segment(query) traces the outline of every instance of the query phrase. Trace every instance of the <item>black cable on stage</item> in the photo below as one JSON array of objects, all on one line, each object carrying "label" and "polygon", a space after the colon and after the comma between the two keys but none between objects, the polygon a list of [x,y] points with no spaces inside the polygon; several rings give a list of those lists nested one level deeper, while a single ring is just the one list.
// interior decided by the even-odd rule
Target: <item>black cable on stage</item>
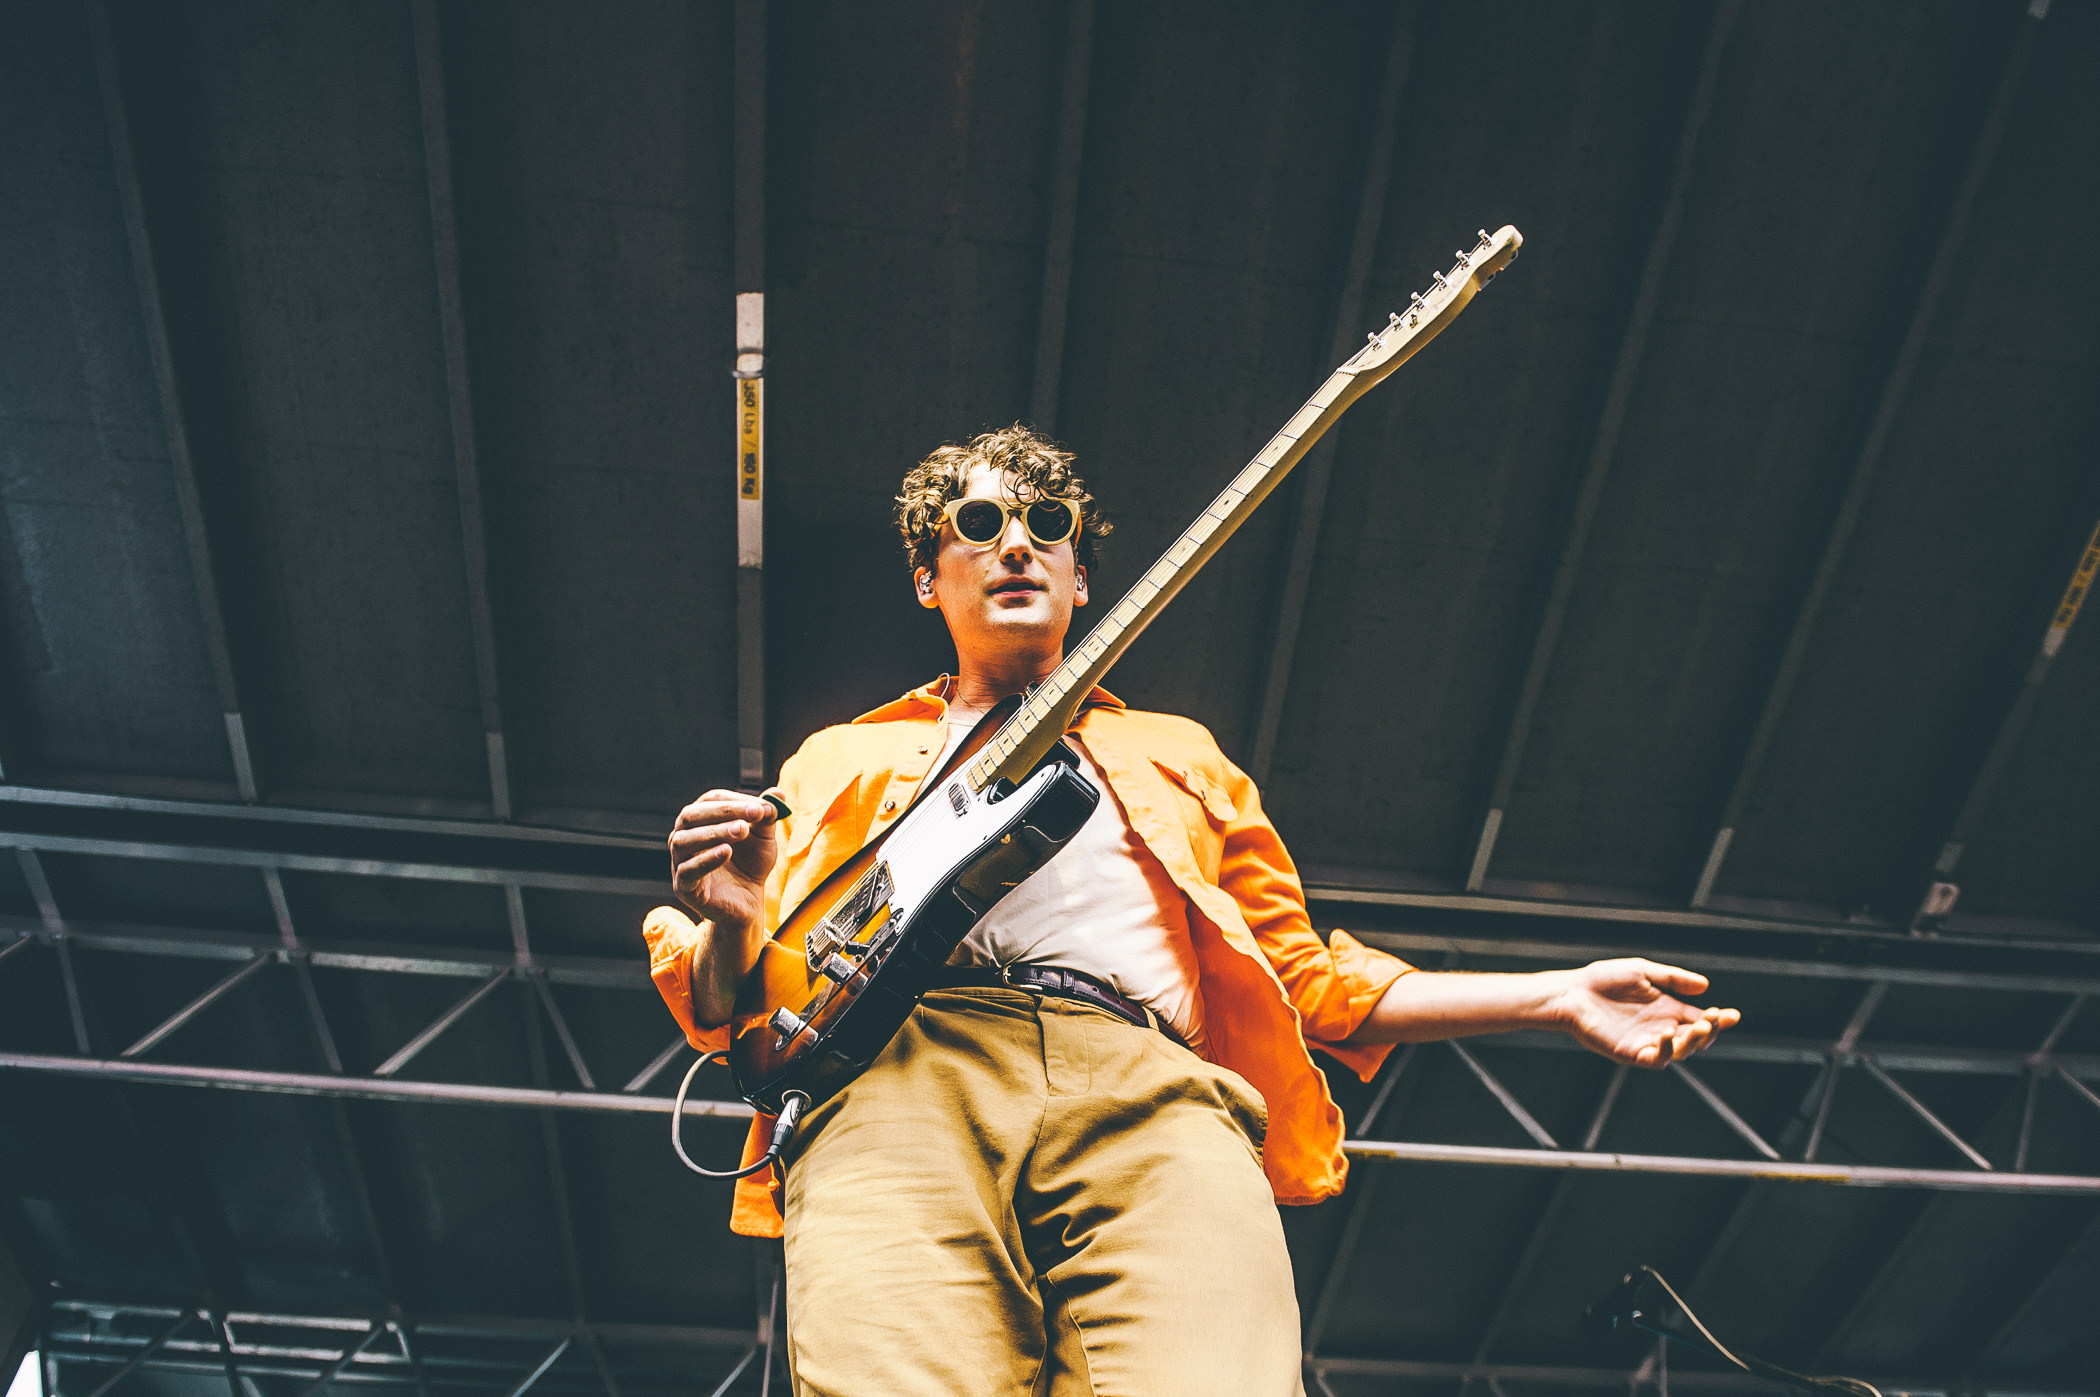
[{"label": "black cable on stage", "polygon": [[[1880,1390],[1864,1380],[1845,1376],[1817,1376],[1802,1374],[1748,1354],[1739,1354],[1721,1342],[1660,1273],[1643,1264],[1627,1275],[1610,1294],[1589,1308],[1584,1317],[1585,1327],[1593,1332],[1608,1333],[1623,1326],[1638,1328],[1676,1342],[1709,1349],[1746,1373],[1814,1393],[1842,1393],[1849,1397],[1884,1397]],[[1646,1304],[1643,1292],[1649,1279],[1656,1283],[1697,1332],[1697,1340],[1664,1325],[1660,1308]]]}]

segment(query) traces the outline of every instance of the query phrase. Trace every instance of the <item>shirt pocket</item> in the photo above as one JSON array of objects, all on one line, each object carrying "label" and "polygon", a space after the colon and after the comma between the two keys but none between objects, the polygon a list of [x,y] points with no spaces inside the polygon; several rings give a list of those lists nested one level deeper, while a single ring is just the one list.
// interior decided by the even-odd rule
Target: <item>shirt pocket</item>
[{"label": "shirt pocket", "polygon": [[1238,814],[1236,806],[1224,790],[1196,769],[1184,767],[1155,757],[1152,762],[1172,782],[1197,801],[1211,821],[1221,826],[1233,820]]},{"label": "shirt pocket", "polygon": [[853,807],[860,782],[860,773],[851,773],[819,804],[812,800],[808,810],[798,808],[786,823],[785,838],[781,847],[781,857],[784,862],[799,860],[822,831],[835,824],[842,814]]},{"label": "shirt pocket", "polygon": [[1214,884],[1219,880],[1222,865],[1224,828],[1237,814],[1236,807],[1224,791],[1198,770],[1154,757],[1153,764],[1181,797],[1178,801],[1191,852],[1203,877]]}]

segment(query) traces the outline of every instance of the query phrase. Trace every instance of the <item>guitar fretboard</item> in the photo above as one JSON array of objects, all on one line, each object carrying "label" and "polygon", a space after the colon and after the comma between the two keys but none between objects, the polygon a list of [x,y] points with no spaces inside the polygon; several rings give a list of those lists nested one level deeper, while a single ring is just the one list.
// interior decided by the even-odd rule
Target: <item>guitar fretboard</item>
[{"label": "guitar fretboard", "polygon": [[1492,236],[1482,231],[1478,247],[1460,255],[1449,275],[1434,273],[1432,289],[1411,298],[1410,304],[1337,369],[1070,654],[1031,693],[967,768],[966,781],[979,793],[1003,778],[1019,784],[1062,736],[1082,702],[1132,642],[1190,578],[1233,533],[1355,399],[1391,373],[1454,318],[1484,283],[1513,259],[1522,240],[1516,229],[1507,225]]},{"label": "guitar fretboard", "polygon": [[971,789],[981,791],[1004,775],[1017,782],[1065,731],[1077,709],[1119,657],[1201,565],[1237,529],[1304,454],[1341,408],[1355,373],[1352,361],[1335,370],[1317,391],[1090,632],[1030,694],[1023,706],[1004,724],[967,771]]}]

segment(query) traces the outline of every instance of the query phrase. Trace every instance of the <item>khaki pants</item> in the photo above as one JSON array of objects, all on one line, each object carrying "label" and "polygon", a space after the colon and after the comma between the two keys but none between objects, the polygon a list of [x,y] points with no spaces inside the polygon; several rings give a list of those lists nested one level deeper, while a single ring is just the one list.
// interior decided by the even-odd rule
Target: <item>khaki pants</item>
[{"label": "khaki pants", "polygon": [[933,992],[865,1074],[809,1114],[790,1150],[785,1209],[789,1345],[797,1392],[808,1397],[958,1397],[962,1394],[1287,1397],[1302,1393],[1298,1317],[1290,1265],[1275,1204],[1258,1162],[1267,1110],[1250,1085],[1153,1032],[1083,1004],[1003,988]]}]

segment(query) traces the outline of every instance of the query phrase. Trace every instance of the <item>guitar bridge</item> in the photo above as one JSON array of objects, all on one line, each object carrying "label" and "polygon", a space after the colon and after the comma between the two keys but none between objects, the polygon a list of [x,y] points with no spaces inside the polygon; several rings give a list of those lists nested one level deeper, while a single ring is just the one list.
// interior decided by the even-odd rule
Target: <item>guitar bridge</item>
[{"label": "guitar bridge", "polygon": [[878,862],[806,937],[805,954],[812,975],[817,974],[827,959],[836,951],[855,956],[865,953],[866,948],[856,941],[856,936],[878,913],[886,910],[895,889],[886,863]]}]

